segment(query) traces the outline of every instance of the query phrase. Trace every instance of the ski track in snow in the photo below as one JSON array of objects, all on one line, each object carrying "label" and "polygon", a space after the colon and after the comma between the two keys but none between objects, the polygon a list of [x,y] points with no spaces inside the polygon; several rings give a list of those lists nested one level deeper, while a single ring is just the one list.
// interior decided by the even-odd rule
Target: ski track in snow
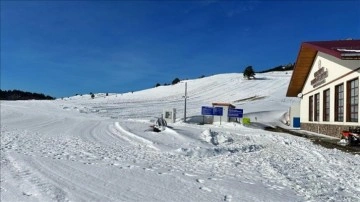
[{"label": "ski track in snow", "polygon": [[[305,139],[284,134],[268,132],[258,129],[248,128],[238,124],[225,124],[221,126],[187,124],[179,122],[173,124],[164,131],[157,133],[150,131],[151,119],[160,115],[163,108],[182,106],[183,85],[179,84],[174,86],[155,89],[91,100],[79,96],[71,100],[1,102],[1,201],[241,201],[360,201],[360,177],[354,174],[360,171],[360,157],[335,150],[326,149],[316,145]],[[285,99],[278,95],[282,86],[286,86],[290,75],[267,75],[266,79],[260,80],[254,85],[241,79],[238,74],[225,74],[202,79],[189,81],[189,117],[199,114],[199,108],[214,101],[230,102],[253,96],[267,96],[263,102],[276,104],[274,111],[280,110],[282,105],[287,106],[293,104],[293,99]],[[257,116],[262,120],[261,110],[268,107],[259,104]],[[241,107],[251,106],[251,102],[236,103]],[[271,92],[263,86],[271,86],[275,91]],[[239,82],[246,91],[239,92]],[[163,97],[157,95],[162,92],[168,93]],[[183,114],[180,107],[178,114]]]}]

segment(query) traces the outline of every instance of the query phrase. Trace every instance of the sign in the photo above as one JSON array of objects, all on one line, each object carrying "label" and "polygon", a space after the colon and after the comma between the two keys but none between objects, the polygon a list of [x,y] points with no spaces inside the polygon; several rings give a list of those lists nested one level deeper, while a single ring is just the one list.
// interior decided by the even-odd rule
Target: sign
[{"label": "sign", "polygon": [[232,117],[241,118],[243,117],[243,109],[230,109],[229,107],[228,113],[228,117]]},{"label": "sign", "polygon": [[214,107],[213,110],[213,115],[216,116],[222,116],[223,114],[223,108],[221,107]]},{"label": "sign", "polygon": [[202,106],[201,113],[203,115],[213,115],[213,109],[215,108],[211,107]]},{"label": "sign", "polygon": [[318,63],[318,69],[314,74],[314,79],[311,80],[311,86],[312,84],[313,88],[315,88],[326,82],[326,78],[328,77],[328,72],[326,68],[321,65],[321,60],[319,60]]},{"label": "sign", "polygon": [[251,123],[250,118],[243,118],[242,121],[243,125],[250,125],[250,121]]}]

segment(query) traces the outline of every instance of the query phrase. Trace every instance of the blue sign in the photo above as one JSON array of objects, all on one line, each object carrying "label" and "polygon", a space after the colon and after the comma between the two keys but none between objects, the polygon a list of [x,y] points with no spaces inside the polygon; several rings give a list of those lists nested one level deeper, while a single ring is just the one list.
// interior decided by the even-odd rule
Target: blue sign
[{"label": "blue sign", "polygon": [[213,109],[215,108],[211,107],[202,106],[201,113],[203,115],[213,115]]},{"label": "blue sign", "polygon": [[222,116],[223,114],[223,108],[221,107],[214,107],[213,111],[213,115],[216,116]]},{"label": "blue sign", "polygon": [[243,117],[243,109],[229,109],[228,112],[228,117],[232,117],[241,118]]}]

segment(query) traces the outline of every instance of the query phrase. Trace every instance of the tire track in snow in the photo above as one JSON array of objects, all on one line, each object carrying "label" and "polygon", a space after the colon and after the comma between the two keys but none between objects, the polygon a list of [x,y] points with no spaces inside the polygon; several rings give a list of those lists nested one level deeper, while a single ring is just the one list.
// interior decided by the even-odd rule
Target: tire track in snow
[{"label": "tire track in snow", "polygon": [[99,176],[96,176],[90,173],[86,172],[86,164],[82,167],[75,164],[67,164],[66,161],[45,161],[41,159],[34,159],[31,163],[34,169],[38,171],[47,179],[51,181],[61,187],[66,187],[69,189],[77,190],[70,192],[76,195],[75,197],[81,200],[88,200],[113,201],[116,199],[106,196],[111,195],[115,196],[116,194],[115,190],[108,189],[107,181]]},{"label": "tire track in snow", "polygon": [[115,126],[117,130],[122,134],[120,135],[126,135],[121,137],[125,139],[130,143],[136,145],[141,144],[153,149],[154,150],[158,151],[160,150],[156,147],[155,147],[153,142],[139,136],[124,129],[119,123],[120,122],[115,122]]},{"label": "tire track in snow", "polygon": [[[20,154],[7,153],[2,155],[2,159],[5,158],[7,162],[6,165],[1,165],[2,170],[1,181],[2,181],[1,185],[3,194],[8,190],[2,186],[7,184],[9,180],[12,181],[12,186],[16,186],[13,188],[16,189],[14,195],[19,195],[20,190],[21,194],[20,198],[25,198],[22,200],[29,201],[35,200],[46,201],[50,200],[59,201],[67,201],[67,195],[63,189],[45,180],[29,165],[29,157],[25,160],[18,158]],[[10,193],[15,191],[10,189]],[[7,172],[3,171],[4,168]],[[13,178],[14,180],[10,179]]]}]

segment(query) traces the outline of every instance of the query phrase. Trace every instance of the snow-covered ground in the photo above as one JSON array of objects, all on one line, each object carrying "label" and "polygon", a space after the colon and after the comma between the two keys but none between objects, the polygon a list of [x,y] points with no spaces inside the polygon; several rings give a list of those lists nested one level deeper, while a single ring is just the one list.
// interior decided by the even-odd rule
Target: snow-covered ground
[{"label": "snow-covered ground", "polygon": [[[97,94],[94,100],[89,95],[77,96],[62,100],[48,101],[1,101],[1,201],[360,201],[360,157],[334,149],[327,149],[312,143],[308,139],[244,126],[238,123],[223,123],[219,125],[199,125],[201,106],[211,106],[211,102],[228,102],[244,110],[245,116],[264,125],[282,125],[286,120],[288,107],[298,102],[297,98],[286,98],[285,94],[292,72],[272,72],[257,75],[258,80],[244,80],[241,73],[221,74],[199,79],[185,81],[172,86],[162,86],[132,93],[116,94]],[[177,108],[177,121],[164,131],[156,133],[149,130],[153,120],[161,115],[163,109]],[[187,123],[183,123],[184,103],[184,82],[187,82],[188,89],[187,112]]]}]

